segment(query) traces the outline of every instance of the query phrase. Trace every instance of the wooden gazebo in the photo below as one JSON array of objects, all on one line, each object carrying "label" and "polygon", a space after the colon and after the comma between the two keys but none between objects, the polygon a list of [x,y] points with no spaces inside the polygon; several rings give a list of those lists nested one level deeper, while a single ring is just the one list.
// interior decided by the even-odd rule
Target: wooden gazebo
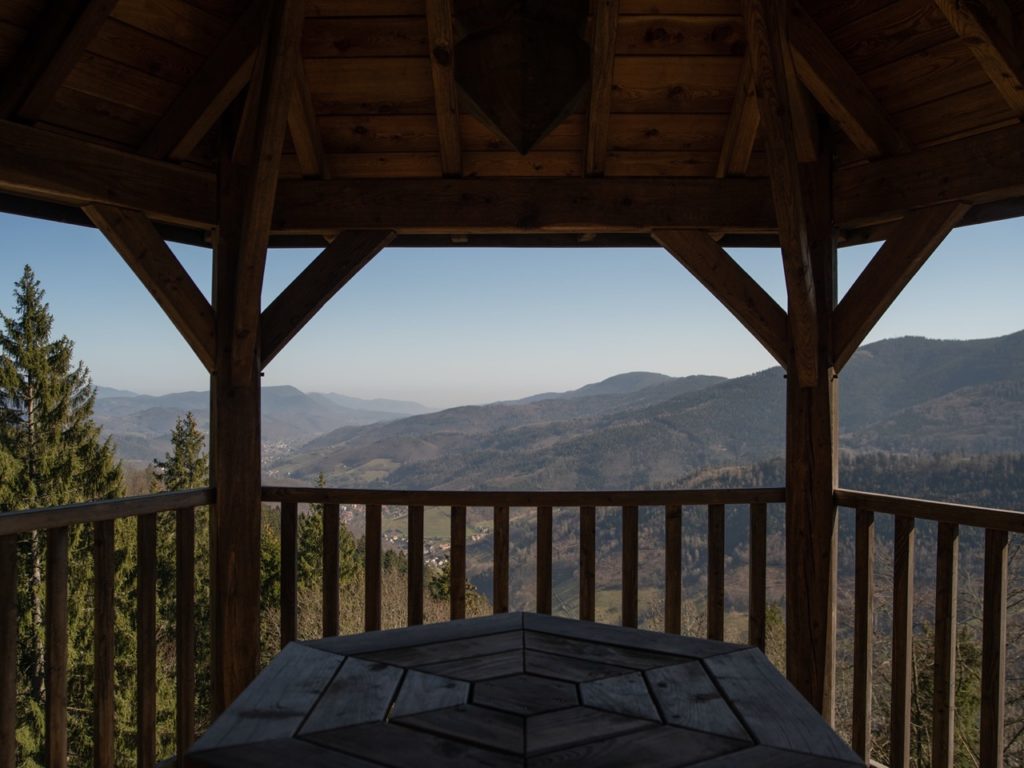
[{"label": "wooden gazebo", "polygon": [[[952,227],[1024,215],[1024,3],[1019,0],[744,0],[3,0],[0,4],[0,210],[97,227],[120,252],[211,373],[215,690],[220,707],[232,701],[258,671],[260,472],[260,372],[316,312],[379,250],[391,245],[663,246],[712,292],[787,370],[787,676],[818,710],[830,711],[836,549],[838,376],[872,326]],[[267,248],[321,246],[323,253],[263,312],[260,301]],[[723,248],[778,245],[785,269],[789,310],[779,306]],[[168,240],[212,246],[213,300],[208,304],[165,244]],[[880,242],[878,253],[841,302],[835,293],[837,247]]]}]

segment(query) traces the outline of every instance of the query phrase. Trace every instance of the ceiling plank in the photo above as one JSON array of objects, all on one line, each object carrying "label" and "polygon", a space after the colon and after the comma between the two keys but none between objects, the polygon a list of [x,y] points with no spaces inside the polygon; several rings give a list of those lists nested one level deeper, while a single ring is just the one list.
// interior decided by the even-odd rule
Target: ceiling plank
[{"label": "ceiling plank", "polygon": [[585,173],[592,176],[604,175],[608,152],[610,116],[619,0],[593,0],[593,40],[591,48],[591,75],[587,127],[587,140],[585,162]]},{"label": "ceiling plank", "polygon": [[114,8],[118,0],[67,0],[46,9],[38,23],[40,27],[30,35],[14,60],[15,66],[9,68],[0,90],[0,116],[7,117],[16,116],[28,122],[36,122],[51,103],[54,96]]},{"label": "ceiling plank", "polygon": [[462,153],[459,114],[459,102],[454,73],[454,48],[452,10],[452,0],[427,0],[426,7],[428,42],[430,56],[435,110],[436,114],[442,171],[445,176],[454,177],[462,174]]},{"label": "ceiling plank", "polygon": [[351,280],[370,260],[395,238],[395,231],[342,231],[281,293],[261,314],[261,365],[265,367],[341,288]]},{"label": "ceiling plank", "polygon": [[789,31],[796,71],[800,79],[823,108],[838,124],[858,149],[869,158],[908,152],[911,146],[895,127],[889,117],[859,76],[810,17],[798,9],[791,17]]},{"label": "ceiling plank", "polygon": [[953,202],[911,212],[900,222],[845,295],[835,310],[832,330],[833,340],[834,367],[837,372],[842,369],[877,322],[951,230],[960,222],[971,206],[958,202]]},{"label": "ceiling plank", "polygon": [[1013,15],[1003,0],[936,0],[937,4],[958,35],[968,47],[1013,112],[1020,118],[1024,118],[1024,58],[1019,47],[1014,44]]},{"label": "ceiling plank", "polygon": [[160,306],[209,372],[214,369],[214,313],[209,303],[146,216],[141,212],[108,205],[93,204],[84,206],[83,211],[113,246]]},{"label": "ceiling plank", "polygon": [[722,303],[784,368],[789,365],[789,343],[786,313],[762,287],[752,278],[706,233],[694,230],[655,230],[651,235]]},{"label": "ceiling plank", "polygon": [[139,149],[142,153],[155,158],[180,160],[187,157],[250,80],[261,33],[266,4],[263,0],[254,0],[175,100]]},{"label": "ceiling plank", "polygon": [[817,364],[818,330],[815,291],[810,253],[806,201],[795,138],[793,86],[786,73],[793,69],[787,31],[789,15],[786,0],[746,0],[744,9],[765,145],[770,172],[772,195],[776,212],[787,288],[790,336],[794,353],[790,366],[803,387],[815,384],[818,376]]},{"label": "ceiling plank", "polygon": [[78,207],[90,202],[107,203],[140,210],[161,221],[204,229],[209,228],[215,220],[216,202],[216,187],[213,175],[134,155],[81,140],[6,121],[0,121],[0,189],[14,194],[66,203]]},{"label": "ceiling plank", "polygon": [[289,109],[288,120],[289,130],[302,173],[306,177],[330,178],[330,174],[320,130],[301,59],[296,64],[296,82]]},{"label": "ceiling plank", "polygon": [[745,56],[735,97],[730,114],[716,172],[718,178],[729,176],[743,176],[747,171],[760,124],[760,116],[753,79],[751,58],[748,51]]}]

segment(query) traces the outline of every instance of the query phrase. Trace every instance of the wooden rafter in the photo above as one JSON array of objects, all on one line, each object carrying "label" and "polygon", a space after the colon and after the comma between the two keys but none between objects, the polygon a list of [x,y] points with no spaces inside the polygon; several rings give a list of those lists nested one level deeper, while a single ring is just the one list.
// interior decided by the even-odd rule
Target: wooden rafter
[{"label": "wooden rafter", "polygon": [[370,260],[395,238],[394,231],[348,231],[339,233],[317,258],[261,313],[261,365],[266,366],[339,290],[353,278]]},{"label": "wooden rafter", "polygon": [[791,17],[789,30],[794,62],[798,76],[819,103],[863,154],[870,158],[907,152],[911,148],[877,100],[859,76],[810,17],[799,10]]},{"label": "wooden rafter", "polygon": [[1013,112],[1019,117],[1024,118],[1024,57],[1019,46],[1014,44],[1013,15],[1003,0],[935,0],[938,5],[958,35],[968,47]]},{"label": "wooden rafter", "polygon": [[836,309],[832,330],[833,340],[834,367],[837,372],[842,369],[876,323],[950,231],[959,223],[971,206],[954,202],[912,212],[906,216],[882,246],[851,287]]},{"label": "wooden rafter", "polygon": [[426,0],[428,43],[430,54],[434,100],[438,130],[442,171],[445,176],[460,176],[462,171],[462,155],[459,119],[459,102],[454,73],[454,48],[452,12],[452,0]]},{"label": "wooden rafter", "polygon": [[140,149],[142,153],[155,158],[183,159],[188,156],[250,80],[259,43],[266,6],[265,0],[254,0],[175,100],[170,108],[146,139]]},{"label": "wooden rafter", "polygon": [[693,230],[655,230],[651,235],[724,305],[770,353],[782,366],[788,366],[789,344],[786,312],[706,233]]},{"label": "wooden rafter", "polygon": [[591,57],[590,97],[588,111],[585,169],[588,175],[603,175],[607,158],[608,146],[608,137],[615,55],[615,45],[619,0],[593,0],[593,37]]},{"label": "wooden rafter", "polygon": [[321,134],[317,123],[315,111],[301,59],[296,64],[296,84],[289,108],[288,121],[289,130],[299,163],[300,168],[304,176],[311,177],[329,178],[329,171]]},{"label": "wooden rafter", "polygon": [[212,372],[214,365],[214,314],[209,303],[146,216],[140,212],[108,205],[93,204],[82,208],[89,218],[115,248],[164,311],[207,369]]},{"label": "wooden rafter", "polygon": [[15,116],[30,123],[38,120],[51,102],[57,90],[65,80],[115,6],[118,0],[64,0],[46,8],[39,23],[39,27],[26,41],[0,88],[0,117]]},{"label": "wooden rafter", "polygon": [[787,34],[788,9],[785,0],[746,0],[744,9],[770,175],[788,295],[790,336],[794,353],[790,367],[804,386],[816,383],[818,373],[816,362],[818,329],[817,324],[815,290],[809,249],[806,198],[800,173],[798,150],[796,144],[792,81],[786,76],[793,68]]},{"label": "wooden rafter", "polygon": [[748,51],[745,56],[726,131],[724,142],[719,157],[716,174],[719,179],[728,176],[741,176],[745,174],[749,165],[760,122],[756,93],[754,85],[751,59]]}]

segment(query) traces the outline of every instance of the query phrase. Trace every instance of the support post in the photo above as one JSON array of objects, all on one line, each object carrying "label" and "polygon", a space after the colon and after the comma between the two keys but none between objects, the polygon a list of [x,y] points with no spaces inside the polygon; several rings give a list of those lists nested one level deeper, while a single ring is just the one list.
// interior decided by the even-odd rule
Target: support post
[{"label": "support post", "polygon": [[[813,280],[814,315],[817,321],[816,334],[792,334],[793,358],[787,378],[786,492],[787,646],[787,675],[792,683],[831,724],[833,718],[834,700],[833,680],[834,666],[837,510],[832,496],[838,480],[838,432],[837,383],[832,361],[830,326],[836,301],[836,242],[831,205],[831,154],[825,151],[817,163],[800,165],[807,217],[807,240]],[[814,360],[815,374],[808,383],[795,373],[796,360]],[[799,344],[811,342],[811,348],[797,349]]]}]

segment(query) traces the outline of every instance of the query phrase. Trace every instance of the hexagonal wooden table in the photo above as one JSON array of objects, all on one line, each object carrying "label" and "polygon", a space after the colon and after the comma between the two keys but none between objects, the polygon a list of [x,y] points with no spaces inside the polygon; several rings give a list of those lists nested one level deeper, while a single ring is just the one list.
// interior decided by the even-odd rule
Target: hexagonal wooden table
[{"label": "hexagonal wooden table", "polygon": [[862,762],[758,650],[743,646],[532,614],[506,615],[289,644],[192,748],[188,756],[196,763],[212,766],[352,766],[535,766],[752,767],[864,766]]}]

